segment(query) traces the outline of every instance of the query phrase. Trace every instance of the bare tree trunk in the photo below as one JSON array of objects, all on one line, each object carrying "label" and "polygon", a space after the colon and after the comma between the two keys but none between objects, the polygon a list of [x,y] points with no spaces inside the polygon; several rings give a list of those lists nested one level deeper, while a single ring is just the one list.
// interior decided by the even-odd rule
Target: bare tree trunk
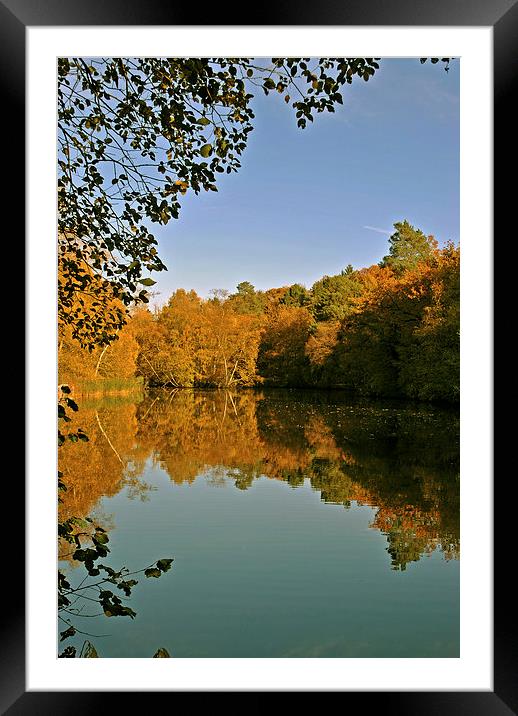
[{"label": "bare tree trunk", "polygon": [[179,386],[176,380],[172,375],[173,374],[169,373],[169,378],[170,378],[169,382],[173,385],[174,388],[179,388]]},{"label": "bare tree trunk", "polygon": [[98,375],[98,371],[103,357],[110,344],[107,344],[101,353],[97,362],[97,363],[95,371],[95,377],[99,376]]},{"label": "bare tree trunk", "polygon": [[225,371],[225,386],[228,385],[228,366],[226,358],[224,354],[223,355],[223,359]]},{"label": "bare tree trunk", "polygon": [[239,356],[236,361],[228,382],[227,381],[227,385],[230,385],[232,382],[232,380],[238,365],[239,364],[240,356]]},{"label": "bare tree trunk", "polygon": [[162,380],[150,362],[144,354],[142,354],[142,356],[146,361],[159,381],[163,381]]}]

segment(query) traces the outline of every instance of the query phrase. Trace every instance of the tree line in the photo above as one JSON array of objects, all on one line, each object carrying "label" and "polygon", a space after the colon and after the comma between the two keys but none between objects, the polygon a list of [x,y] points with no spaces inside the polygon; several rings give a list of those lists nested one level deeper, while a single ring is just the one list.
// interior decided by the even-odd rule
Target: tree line
[{"label": "tree line", "polygon": [[[433,236],[428,236],[405,220],[394,225],[388,252],[378,264],[356,270],[350,265],[336,275],[323,277],[308,288],[299,284],[259,291],[248,281],[241,282],[234,293],[216,290],[205,300],[192,290],[177,289],[163,307],[153,312],[140,306],[129,314],[114,343],[86,352],[72,337],[69,326],[60,326],[60,369],[63,379],[73,384],[82,380],[141,377],[148,386],[241,388],[260,385],[282,387],[341,387],[363,395],[457,402],[459,395],[460,249],[451,242],[441,249]],[[123,308],[115,296],[110,300],[114,307]]]}]

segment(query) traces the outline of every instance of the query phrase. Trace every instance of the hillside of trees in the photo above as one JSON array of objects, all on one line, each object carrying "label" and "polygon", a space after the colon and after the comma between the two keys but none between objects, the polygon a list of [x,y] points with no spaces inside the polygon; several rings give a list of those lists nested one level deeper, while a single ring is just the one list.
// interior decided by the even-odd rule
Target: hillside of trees
[{"label": "hillside of trees", "polygon": [[[395,224],[387,255],[376,265],[356,270],[350,265],[336,275],[323,277],[308,288],[299,284],[260,291],[247,281],[239,283],[235,292],[213,291],[211,298],[204,299],[191,290],[177,289],[164,306],[153,313],[145,307],[134,309],[118,332],[118,340],[89,352],[80,347],[66,324],[59,326],[59,381],[77,385],[84,381],[141,379],[147,386],[240,388],[257,386],[343,388],[362,395],[456,402],[459,398],[460,249],[451,243],[440,249],[435,239],[404,221]],[[119,298],[105,299],[105,309],[116,312],[121,306]]]}]

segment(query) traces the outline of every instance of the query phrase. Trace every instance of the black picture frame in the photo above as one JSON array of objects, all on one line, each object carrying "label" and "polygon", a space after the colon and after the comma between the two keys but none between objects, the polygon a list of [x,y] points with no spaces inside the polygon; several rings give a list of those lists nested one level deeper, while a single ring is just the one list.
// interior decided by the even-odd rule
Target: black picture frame
[{"label": "black picture frame", "polygon": [[[203,25],[263,25],[492,26],[494,36],[494,174],[497,185],[494,194],[494,215],[501,227],[511,227],[511,194],[515,183],[506,178],[506,168],[512,159],[514,119],[511,102],[518,70],[518,0],[374,0],[368,5],[358,0],[345,0],[339,5],[333,0],[320,0],[318,6],[287,3],[269,12],[261,6],[248,7],[245,18],[242,7],[233,14],[230,5],[203,9]],[[28,26],[107,25],[197,25],[197,10],[177,6],[169,0],[92,0],[82,3],[77,0],[0,0],[0,79],[3,110],[0,114],[3,132],[3,156],[9,171],[8,205],[13,237],[20,237],[24,225],[21,187],[25,185],[24,147],[25,85],[25,31]],[[496,716],[518,713],[518,647],[514,590],[506,584],[511,570],[504,568],[510,528],[507,524],[496,529],[494,557],[495,590],[494,597],[494,691],[410,692],[347,692],[347,706],[359,696],[362,705],[400,714],[488,714]],[[111,692],[27,692],[25,685],[25,610],[21,592],[4,607],[0,652],[0,708],[4,714],[50,714],[106,712],[121,695]],[[10,502],[19,507],[24,504],[24,485],[10,470]],[[497,482],[494,487],[494,505],[503,508],[503,486]],[[138,707],[142,698],[149,699],[150,694],[131,692],[132,705]],[[16,553],[23,554],[21,531]],[[239,23],[221,22],[231,17],[239,18]]]}]

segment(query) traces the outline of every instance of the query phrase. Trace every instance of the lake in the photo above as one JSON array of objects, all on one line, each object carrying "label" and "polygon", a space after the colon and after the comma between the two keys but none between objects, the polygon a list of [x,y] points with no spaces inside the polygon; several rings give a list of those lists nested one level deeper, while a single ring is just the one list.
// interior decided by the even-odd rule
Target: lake
[{"label": "lake", "polygon": [[[82,401],[72,424],[84,427],[91,440],[60,447],[60,466],[68,486],[61,507],[61,515],[90,515],[109,532],[111,551],[104,563],[138,570],[161,558],[174,557],[172,568],[159,579],[140,577],[128,603],[138,617],[75,619],[77,627],[97,636],[76,638],[65,643],[79,645],[88,637],[102,657],[150,657],[162,646],[174,657],[459,657],[459,423],[457,410],[424,404],[355,399],[339,391],[271,390],[230,393],[224,391],[160,390],[137,397],[107,397]],[[83,569],[67,561],[65,570],[73,583],[82,578]]]}]

